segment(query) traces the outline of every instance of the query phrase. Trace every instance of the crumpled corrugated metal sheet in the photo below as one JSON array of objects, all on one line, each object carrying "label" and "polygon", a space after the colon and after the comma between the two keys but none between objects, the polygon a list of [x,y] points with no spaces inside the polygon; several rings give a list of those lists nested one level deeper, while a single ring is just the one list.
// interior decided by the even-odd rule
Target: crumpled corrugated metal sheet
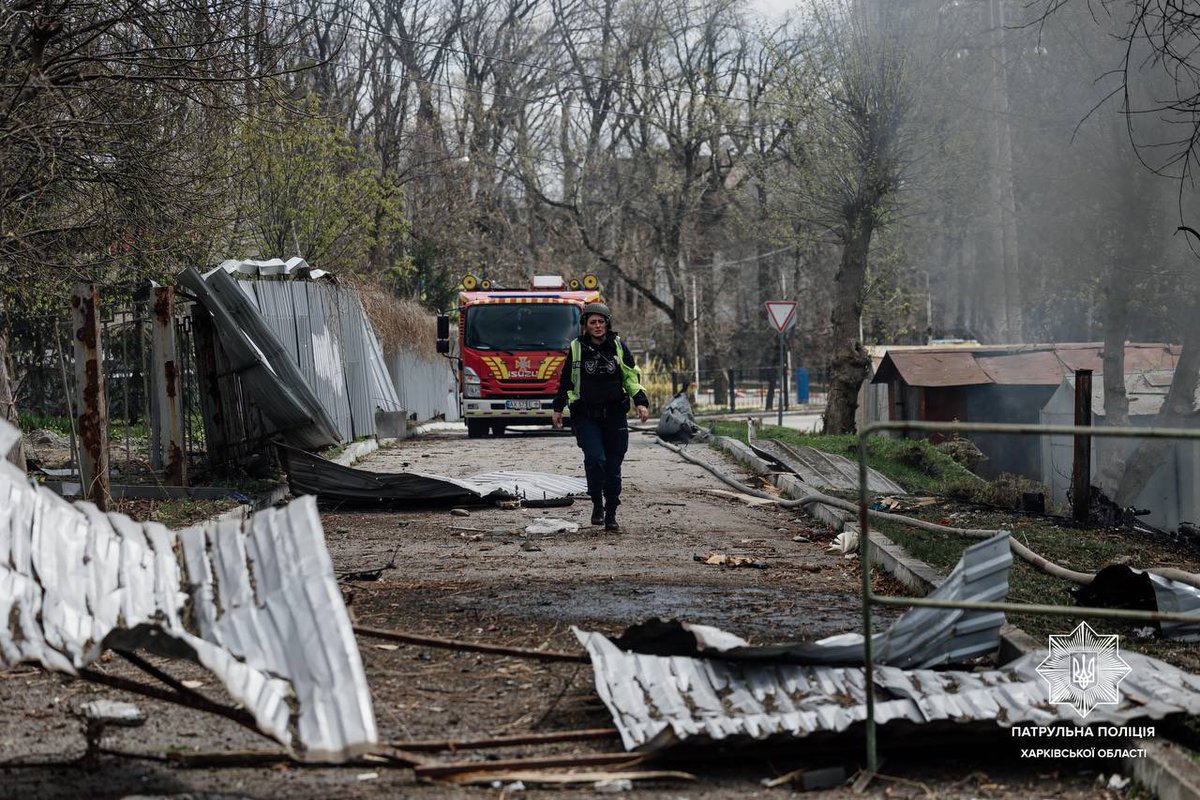
[{"label": "crumpled corrugated metal sheet", "polygon": [[320,269],[312,269],[303,257],[293,257],[286,260],[279,259],[257,260],[227,260],[223,262],[216,268],[231,274],[235,273],[251,276],[280,277],[280,276],[316,280],[326,276],[333,277],[330,273]]},{"label": "crumpled corrugated metal sheet", "polygon": [[[17,467],[0,461],[0,621],[0,670],[26,661],[70,675],[94,662],[107,647],[140,648],[163,655],[190,657],[217,675],[234,699],[252,713],[260,729],[307,761],[342,761],[369,751],[377,741],[371,698],[351,625],[336,582],[313,499],[304,497],[281,509],[261,512],[248,519],[225,520],[172,532],[158,522],[137,523],[120,514],[105,514],[89,503],[69,504],[51,492],[30,485]],[[12,427],[0,421],[0,453],[12,444]]]},{"label": "crumpled corrugated metal sheet", "polygon": [[178,275],[178,282],[187,288],[213,317],[224,349],[235,371],[263,414],[290,443],[303,448],[319,449],[342,441],[342,436],[292,359],[239,286],[225,270],[213,270],[206,281],[193,267]]},{"label": "crumpled corrugated metal sheet", "polygon": [[[1004,622],[1004,613],[955,609],[913,608],[905,612],[888,630],[873,636],[875,662],[900,667],[926,667],[962,661],[997,651],[1000,629]],[[832,665],[860,665],[864,660],[861,635],[852,634],[829,641],[752,646],[725,632],[703,626],[688,626],[677,623],[643,626],[643,630],[632,629],[620,638],[623,645],[642,653],[672,656],[708,655],[736,661],[764,661]],[[953,571],[929,597],[944,600],[1001,601],[1008,595],[1008,574],[1012,561],[1008,532],[1003,533],[967,548]],[[692,639],[679,635],[679,627],[692,634]]]},{"label": "crumpled corrugated metal sheet", "polygon": [[[1157,604],[1157,610],[1164,612],[1200,614],[1200,590],[1193,586],[1152,573],[1147,573],[1152,585]],[[1159,622],[1160,629],[1164,637],[1180,641],[1200,641],[1200,627],[1195,623],[1188,623],[1164,620]]]},{"label": "crumpled corrugated metal sheet", "polygon": [[[859,469],[857,463],[841,455],[823,452],[814,448],[802,446],[792,447],[781,441],[764,439],[751,441],[751,446],[759,455],[782,464],[787,469],[793,472],[805,483],[815,487],[857,491],[859,482]],[[867,467],[868,491],[894,494],[908,494],[904,488],[877,470]]]},{"label": "crumpled corrugated metal sheet", "polygon": [[[820,732],[842,732],[866,719],[865,669],[781,664],[751,664],[709,659],[652,656],[623,652],[602,633],[575,631],[591,657],[598,692],[620,732],[626,749],[654,749],[692,738],[716,740],[741,739],[760,740],[775,736],[803,737]],[[1078,713],[1067,704],[1050,705],[1045,681],[1036,671],[1047,651],[1029,654],[999,669],[981,672],[914,670],[878,665],[875,670],[875,717],[878,724],[901,720],[919,724],[936,722],[1052,725],[1081,723]],[[1173,713],[1200,713],[1200,678],[1145,655],[1125,651],[1121,656],[1133,670],[1120,682],[1120,703],[1094,707],[1085,722],[1123,724],[1139,718],[1160,719]]]},{"label": "crumpled corrugated metal sheet", "polygon": [[448,503],[494,499],[526,498],[539,499],[562,497],[586,492],[586,482],[582,479],[542,473],[507,471],[488,473],[461,479],[415,472],[382,473],[341,465],[317,455],[284,445],[277,445],[283,458],[289,486],[294,495],[316,495],[324,501],[358,503],[367,502],[426,503],[439,501]]}]

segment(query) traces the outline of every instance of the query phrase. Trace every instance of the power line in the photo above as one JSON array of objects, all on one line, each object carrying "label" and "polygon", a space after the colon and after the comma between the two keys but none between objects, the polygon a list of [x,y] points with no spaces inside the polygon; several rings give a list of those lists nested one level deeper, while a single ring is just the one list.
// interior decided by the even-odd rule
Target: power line
[{"label": "power line", "polygon": [[[571,77],[583,78],[602,82],[606,81],[637,88],[661,91],[671,88],[665,84],[653,84],[559,68],[459,48],[437,42],[425,41],[386,32],[377,28],[358,26],[348,22],[337,21],[279,8],[281,13],[306,21],[318,22],[367,35],[375,35],[394,41],[407,43],[516,66],[522,66]],[[793,111],[801,111],[790,103],[737,96],[728,96],[707,92],[699,92],[678,88],[674,89],[681,94],[726,101],[736,101],[749,104],[757,102],[761,106],[784,108]],[[595,110],[584,106],[583,110]]]}]

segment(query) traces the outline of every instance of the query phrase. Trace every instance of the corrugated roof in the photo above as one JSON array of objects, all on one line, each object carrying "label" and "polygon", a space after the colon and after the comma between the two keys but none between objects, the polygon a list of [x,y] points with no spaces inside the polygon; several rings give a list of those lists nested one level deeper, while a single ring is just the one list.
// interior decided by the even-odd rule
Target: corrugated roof
[{"label": "corrugated roof", "polygon": [[889,364],[909,385],[930,387],[975,385],[990,383],[992,379],[977,365],[973,352],[961,351],[913,351],[889,352],[882,360],[874,382],[885,382],[889,380]]},{"label": "corrugated roof", "polygon": [[[283,508],[263,511],[248,519],[223,520],[172,532],[156,522],[137,523],[120,514],[104,514],[85,501],[71,505],[44,488],[34,488],[14,465],[0,461],[0,488],[5,522],[0,527],[0,617],[9,622],[0,627],[0,670],[28,661],[68,675],[93,663],[107,647],[140,648],[165,656],[189,655],[219,678],[232,697],[252,714],[259,728],[307,761],[343,761],[372,749],[377,737],[371,699],[353,631],[336,581],[313,498],[301,498]],[[11,439],[11,427],[0,421],[0,448]]]}]

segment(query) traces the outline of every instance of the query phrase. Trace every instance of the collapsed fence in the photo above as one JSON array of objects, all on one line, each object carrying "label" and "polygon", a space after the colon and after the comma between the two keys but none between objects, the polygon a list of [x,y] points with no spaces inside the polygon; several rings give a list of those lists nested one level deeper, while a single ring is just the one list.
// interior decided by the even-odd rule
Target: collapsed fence
[{"label": "collapsed fence", "polygon": [[[54,457],[65,469],[34,462],[50,478],[62,480],[59,491],[81,494],[107,509],[113,475],[128,482],[159,485],[165,491],[188,486],[195,472],[264,479],[276,471],[275,440],[314,450],[371,436],[402,434],[406,410],[399,396],[423,400],[411,413],[437,417],[449,403],[451,370],[441,358],[430,364],[419,353],[392,363],[422,366],[409,377],[391,373],[358,292],[309,267],[301,258],[285,262],[228,262],[204,275],[189,269],[180,275],[180,288],[151,286],[138,295],[103,304],[97,285],[76,285],[69,298],[70,316],[11,315],[8,319],[16,401],[22,427],[55,451],[69,449],[69,458]],[[437,387],[429,391],[400,391],[408,378]]]}]

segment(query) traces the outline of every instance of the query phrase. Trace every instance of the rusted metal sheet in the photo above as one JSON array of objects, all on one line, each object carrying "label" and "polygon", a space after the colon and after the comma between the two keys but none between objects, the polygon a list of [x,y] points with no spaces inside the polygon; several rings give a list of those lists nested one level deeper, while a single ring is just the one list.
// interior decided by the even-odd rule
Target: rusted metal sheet
[{"label": "rusted metal sheet", "polygon": [[[306,761],[342,761],[371,749],[377,738],[369,690],[346,609],[342,601],[312,497],[244,519],[224,520],[173,532],[155,522],[137,523],[120,514],[105,514],[89,503],[69,504],[47,490],[31,486],[20,471],[7,462],[0,467],[0,619],[0,670],[25,662],[71,675],[93,663],[106,648],[143,649],[160,655],[192,658],[218,676],[232,697],[252,714],[259,728]],[[12,427],[0,422],[0,448],[13,441]]]},{"label": "rusted metal sheet", "polygon": [[230,359],[232,368],[241,376],[242,385],[253,399],[258,409],[281,435],[297,446],[318,449],[343,441],[343,437],[326,413],[319,400],[283,347],[238,285],[224,270],[213,270],[206,281],[192,268],[179,274],[179,282],[190,290],[213,317],[220,336],[221,348]]},{"label": "rusted metal sheet", "polygon": [[[901,667],[927,667],[958,662],[995,652],[999,645],[999,631],[1004,622],[1004,613],[950,609],[914,608],[904,613],[888,630],[873,636],[873,651],[877,663]],[[764,661],[845,666],[862,664],[864,659],[861,634],[849,634],[820,641],[751,646],[734,635],[710,627],[671,623],[658,623],[629,630],[620,640],[622,646],[637,652],[661,656],[706,655],[736,661]],[[995,602],[1006,598],[1008,591],[1008,574],[1012,559],[1007,532],[967,548],[951,574],[929,596],[935,599]]]},{"label": "rusted metal sheet", "polygon": [[76,403],[78,428],[80,439],[80,468],[85,497],[102,509],[107,509],[110,502],[109,488],[108,419],[107,403],[102,364],[103,359],[100,332],[99,295],[97,286],[78,284],[73,289],[71,298],[76,387],[78,392]]},{"label": "rusted metal sheet", "polygon": [[1052,350],[1034,350],[1032,351],[1009,354],[980,354],[975,357],[978,365],[988,377],[992,383],[1006,385],[1034,385],[1057,386],[1061,381],[1066,370]]},{"label": "rusted metal sheet", "polygon": [[175,337],[175,305],[174,288],[156,286],[152,288],[150,323],[151,328],[152,436],[152,460],[156,468],[163,470],[164,481],[169,485],[187,486],[187,461],[184,449],[183,404],[180,370]]},{"label": "rusted metal sheet", "polygon": [[[724,660],[642,655],[623,651],[602,634],[575,630],[591,658],[597,690],[619,730],[625,749],[659,749],[688,740],[731,741],[760,740],[782,736],[801,738],[820,733],[841,733],[866,719],[865,669],[858,667],[747,664]],[[933,670],[878,666],[874,670],[875,720],[880,725],[901,721],[918,725],[977,724],[1007,728],[1019,724],[1042,725],[1125,724],[1138,719],[1161,719],[1171,714],[1200,712],[1200,678],[1149,656],[1127,651],[1120,655],[1132,669],[1120,683],[1118,704],[1096,706],[1085,720],[1068,704],[1049,704],[1046,681],[1036,670],[1048,653],[1040,650],[992,671]]]},{"label": "rusted metal sheet", "polygon": [[381,473],[341,465],[311,453],[284,445],[278,445],[283,458],[289,486],[294,495],[314,495],[327,502],[360,503],[400,503],[417,504],[463,502],[517,498],[546,499],[586,493],[586,482],[582,479],[537,473],[511,471],[490,473],[464,478],[455,478],[414,472],[400,473]]},{"label": "rusted metal sheet", "polygon": [[886,383],[898,376],[911,386],[959,386],[991,383],[991,379],[977,364],[973,353],[960,351],[942,352],[931,350],[890,352],[884,357],[873,382]]}]

